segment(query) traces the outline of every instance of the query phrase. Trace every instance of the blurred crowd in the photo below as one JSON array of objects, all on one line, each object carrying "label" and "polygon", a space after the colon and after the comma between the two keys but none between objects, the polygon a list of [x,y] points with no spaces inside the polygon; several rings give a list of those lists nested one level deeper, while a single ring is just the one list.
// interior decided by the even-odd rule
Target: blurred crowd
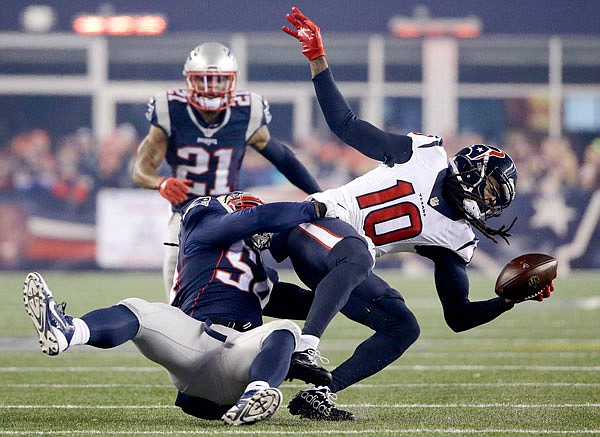
[{"label": "blurred crowd", "polygon": [[[50,212],[92,216],[95,210],[95,195],[102,187],[129,188],[134,186],[131,180],[131,168],[140,138],[134,127],[124,123],[107,137],[97,142],[89,129],[82,128],[62,138],[52,138],[44,130],[35,130],[13,137],[8,144],[0,145],[0,199],[29,199]],[[542,196],[566,189],[600,190],[600,137],[593,139],[579,155],[566,138],[544,138],[540,141],[534,141],[522,132],[509,132],[501,145],[515,160],[519,172],[518,191],[524,193],[538,191]],[[324,189],[340,185],[376,166],[377,163],[333,138],[306,138],[291,147],[319,181]],[[241,188],[278,185],[284,182],[283,177],[262,157],[254,152],[248,151],[241,176]],[[462,134],[452,138],[444,138],[449,156],[468,144],[486,143],[478,134]]]}]

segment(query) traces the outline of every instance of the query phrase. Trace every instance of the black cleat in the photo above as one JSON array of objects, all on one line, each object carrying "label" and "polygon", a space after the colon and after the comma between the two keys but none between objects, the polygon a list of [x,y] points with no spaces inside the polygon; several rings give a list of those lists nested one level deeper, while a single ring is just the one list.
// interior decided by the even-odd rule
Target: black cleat
[{"label": "black cleat", "polygon": [[337,397],[336,393],[332,393],[328,387],[311,387],[297,393],[291,400],[288,405],[288,409],[290,414],[313,420],[334,421],[351,421],[355,420],[355,415],[348,411],[338,409],[333,402]]},{"label": "black cleat", "polygon": [[317,360],[321,360],[325,364],[329,362],[326,358],[322,357],[319,352],[313,349],[308,349],[304,351],[296,352],[292,354],[290,367],[286,379],[290,381],[294,379],[300,379],[306,383],[313,384],[316,386],[321,386],[328,385],[332,380],[331,372],[317,364]]}]

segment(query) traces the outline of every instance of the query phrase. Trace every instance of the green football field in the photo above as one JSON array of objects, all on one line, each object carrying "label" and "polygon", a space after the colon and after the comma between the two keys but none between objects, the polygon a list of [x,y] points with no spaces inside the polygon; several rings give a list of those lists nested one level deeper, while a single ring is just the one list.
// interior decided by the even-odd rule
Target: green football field
[{"label": "green football field", "polygon": [[[191,418],[173,406],[175,391],[163,369],[142,357],[130,343],[112,350],[97,350],[87,346],[75,347],[56,357],[46,357],[39,350],[33,327],[22,305],[22,284],[25,274],[2,272],[0,280],[0,435],[116,435],[274,435],[333,436],[361,435],[386,436],[441,436],[600,435],[600,273],[576,273],[556,280],[557,289],[551,298],[543,303],[531,302],[520,304],[491,323],[465,333],[455,334],[446,327],[430,276],[419,278],[403,278],[390,272],[381,274],[401,291],[422,325],[421,337],[401,358],[378,374],[339,393],[338,405],[357,414],[356,422],[323,423],[304,420],[290,415],[284,405],[271,419],[252,426],[231,428],[220,423]],[[111,305],[126,297],[137,296],[153,301],[162,300],[161,280],[158,273],[42,273],[58,301],[67,300],[69,314],[80,315],[92,309]],[[367,329],[338,316],[326,332],[320,348],[322,353],[330,359],[330,369],[342,362],[359,342],[370,334]],[[483,299],[492,296],[494,278],[473,275],[471,299]],[[295,382],[282,385],[285,402],[304,386]]]}]

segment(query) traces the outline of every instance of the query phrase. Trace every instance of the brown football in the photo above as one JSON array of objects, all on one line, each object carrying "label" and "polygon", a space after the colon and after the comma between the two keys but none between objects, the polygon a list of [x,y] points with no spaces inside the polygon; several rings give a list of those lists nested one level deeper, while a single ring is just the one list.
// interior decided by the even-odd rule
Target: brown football
[{"label": "brown football", "polygon": [[510,261],[501,271],[496,281],[495,290],[497,295],[508,299],[520,301],[531,299],[537,295],[556,278],[558,261],[553,257],[545,254],[535,253],[524,254]]}]

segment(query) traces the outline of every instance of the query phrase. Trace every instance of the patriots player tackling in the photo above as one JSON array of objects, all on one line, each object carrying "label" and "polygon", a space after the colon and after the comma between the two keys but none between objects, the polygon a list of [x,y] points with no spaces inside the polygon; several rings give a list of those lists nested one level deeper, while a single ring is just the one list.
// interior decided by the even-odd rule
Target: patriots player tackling
[{"label": "patriots player tackling", "polygon": [[[238,71],[237,60],[228,47],[216,42],[208,42],[198,46],[192,50],[184,65],[185,89],[172,89],[156,94],[148,103],[147,118],[151,124],[148,133],[139,146],[133,170],[133,180],[140,187],[155,189],[171,203],[173,212],[169,224],[169,236],[171,244],[176,242],[181,218],[181,209],[189,199],[198,196],[218,196],[237,190],[239,173],[247,146],[254,148],[268,160],[293,184],[308,194],[320,191],[319,185],[288,147],[271,138],[268,126],[272,118],[267,101],[257,93],[237,91]],[[177,257],[177,248],[169,245],[166,249],[163,267],[163,279],[167,297],[171,290]],[[169,177],[161,177],[157,171],[163,160],[167,162],[171,173]]]},{"label": "patriots player tackling", "polygon": [[[299,326],[287,319],[262,324],[262,310],[268,304],[273,285],[289,290],[299,287],[282,283],[263,265],[260,250],[268,240],[266,233],[279,232],[304,222],[308,222],[328,215],[327,206],[319,202],[283,202],[264,205],[261,199],[243,192],[235,192],[221,197],[198,197],[184,209],[179,242],[178,280],[173,304],[152,303],[136,298],[128,298],[111,307],[94,310],[80,317],[65,315],[39,272],[28,274],[24,283],[23,297],[26,310],[37,330],[42,351],[49,355],[57,355],[76,345],[85,344],[100,348],[112,348],[131,340],[145,357],[165,367],[178,392],[176,403],[185,413],[204,419],[220,419],[228,425],[250,424],[270,417],[279,407],[282,397],[278,387],[288,375],[291,358],[300,334]],[[314,381],[308,374],[307,382]]]},{"label": "patriots player tackling", "polygon": [[[338,89],[326,59],[320,29],[297,8],[292,8],[292,13],[285,16],[292,27],[283,26],[283,31],[300,41],[303,55],[309,59],[312,79],[318,101],[330,129],[343,141],[370,158],[380,161],[380,166],[341,187],[314,194],[308,197],[335,205],[335,219],[321,219],[278,234],[273,239],[271,250],[276,260],[290,258],[300,279],[318,295],[330,296],[328,303],[331,312],[310,310],[298,344],[308,341],[315,349],[326,324],[338,309],[349,318],[374,330],[374,334],[358,346],[351,357],[332,371],[332,382],[320,387],[310,387],[298,393],[287,406],[292,414],[318,420],[353,420],[354,414],[334,407],[335,393],[379,371],[400,357],[419,336],[419,325],[400,294],[375,274],[364,275],[372,268],[376,258],[393,252],[414,252],[433,261],[436,290],[443,308],[445,321],[454,332],[461,332],[491,321],[518,303],[498,296],[484,301],[470,301],[467,268],[474,254],[478,241],[473,228],[496,242],[500,239],[508,242],[512,225],[493,228],[486,220],[500,215],[514,200],[516,192],[517,170],[510,156],[497,147],[482,144],[465,147],[448,160],[441,137],[416,133],[398,135],[383,131],[356,116]],[[360,285],[340,291],[340,283],[328,281],[335,268],[332,258],[339,259],[344,255],[359,260],[360,267],[346,271],[346,284],[352,284],[353,277]],[[354,251],[340,250],[340,245],[350,240],[364,243],[354,245]],[[550,284],[538,299],[549,297],[553,288]],[[359,258],[358,253],[371,255]]]}]

